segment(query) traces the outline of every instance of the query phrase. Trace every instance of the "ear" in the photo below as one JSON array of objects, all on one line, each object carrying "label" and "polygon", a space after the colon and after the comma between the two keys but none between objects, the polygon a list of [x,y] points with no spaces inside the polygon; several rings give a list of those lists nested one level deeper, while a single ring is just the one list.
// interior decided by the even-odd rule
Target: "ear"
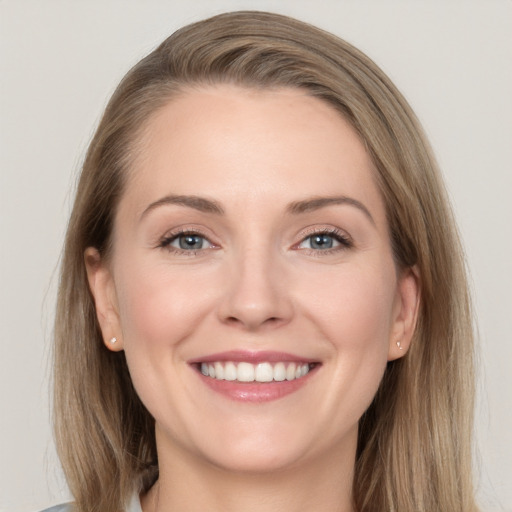
[{"label": "ear", "polygon": [[397,289],[393,313],[393,322],[390,336],[388,352],[388,361],[394,360],[403,357],[409,349],[416,326],[420,302],[421,283],[418,268],[415,266],[401,271],[398,277]]},{"label": "ear", "polygon": [[121,351],[123,348],[123,344],[114,279],[108,266],[102,259],[97,249],[92,247],[85,249],[84,257],[88,280],[90,289],[94,299],[97,318],[99,323],[103,338],[103,342],[108,349],[114,351]]}]

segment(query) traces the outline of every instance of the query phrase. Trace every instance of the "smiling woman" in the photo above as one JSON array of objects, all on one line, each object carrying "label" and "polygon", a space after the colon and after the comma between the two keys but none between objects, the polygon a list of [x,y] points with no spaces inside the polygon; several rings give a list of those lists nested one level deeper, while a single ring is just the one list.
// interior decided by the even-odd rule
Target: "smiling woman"
[{"label": "smiling woman", "polygon": [[417,121],[404,99],[374,63],[348,44],[314,27],[275,14],[247,12],[226,14],[180,29],[126,75],[109,103],[86,157],[67,235],[56,324],[55,417],[57,446],[78,512],[193,510],[473,511],[470,447],[472,404],[472,330],[463,261],[451,214],[436,166]]}]

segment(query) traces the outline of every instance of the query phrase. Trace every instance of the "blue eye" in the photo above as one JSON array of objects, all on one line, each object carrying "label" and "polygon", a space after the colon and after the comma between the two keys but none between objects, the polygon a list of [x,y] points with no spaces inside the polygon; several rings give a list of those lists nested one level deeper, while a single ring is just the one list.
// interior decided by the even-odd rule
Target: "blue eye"
[{"label": "blue eye", "polygon": [[298,249],[308,249],[316,251],[327,251],[347,248],[352,246],[350,239],[341,233],[335,232],[319,232],[308,236],[298,245]]},{"label": "blue eye", "polygon": [[202,249],[204,244],[206,241],[202,236],[195,234],[181,234],[175,238],[169,245],[183,250],[197,250]]},{"label": "blue eye", "polygon": [[165,248],[173,252],[180,253],[186,253],[194,254],[194,251],[198,251],[212,248],[213,244],[205,237],[200,234],[193,232],[182,232],[177,234],[171,235],[163,239],[160,243],[160,247]]},{"label": "blue eye", "polygon": [[311,249],[331,249],[336,242],[332,236],[325,234],[317,234],[309,237]]}]

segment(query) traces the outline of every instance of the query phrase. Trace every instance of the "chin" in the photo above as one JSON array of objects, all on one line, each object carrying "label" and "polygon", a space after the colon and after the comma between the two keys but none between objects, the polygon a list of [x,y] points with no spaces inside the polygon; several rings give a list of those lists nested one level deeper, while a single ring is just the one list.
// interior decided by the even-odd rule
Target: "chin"
[{"label": "chin", "polygon": [[[280,422],[272,424],[254,426],[245,425],[246,429],[241,428],[224,428],[221,435],[208,439],[196,444],[196,454],[214,466],[225,471],[256,474],[280,472],[291,469],[312,460],[326,451],[326,447],[321,440],[323,436],[317,433],[313,436],[314,427],[297,429],[297,425],[287,425]],[[212,439],[218,440],[212,444]]]},{"label": "chin", "polygon": [[255,448],[249,449],[227,449],[221,454],[212,454],[208,461],[214,466],[223,471],[234,473],[254,474],[256,475],[273,473],[285,471],[299,465],[303,454],[299,452],[290,450],[289,452],[281,449],[273,449],[269,446],[259,449]]}]

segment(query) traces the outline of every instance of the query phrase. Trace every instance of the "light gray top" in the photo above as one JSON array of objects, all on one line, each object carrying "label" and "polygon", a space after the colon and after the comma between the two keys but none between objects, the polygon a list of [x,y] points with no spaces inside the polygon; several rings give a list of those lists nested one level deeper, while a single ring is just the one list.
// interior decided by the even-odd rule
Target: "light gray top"
[{"label": "light gray top", "polygon": [[[139,498],[136,492],[132,497],[129,503],[128,507],[125,512],[143,512],[141,507]],[[67,504],[63,504],[54,506],[49,508],[40,512],[72,512],[72,504]]]}]

